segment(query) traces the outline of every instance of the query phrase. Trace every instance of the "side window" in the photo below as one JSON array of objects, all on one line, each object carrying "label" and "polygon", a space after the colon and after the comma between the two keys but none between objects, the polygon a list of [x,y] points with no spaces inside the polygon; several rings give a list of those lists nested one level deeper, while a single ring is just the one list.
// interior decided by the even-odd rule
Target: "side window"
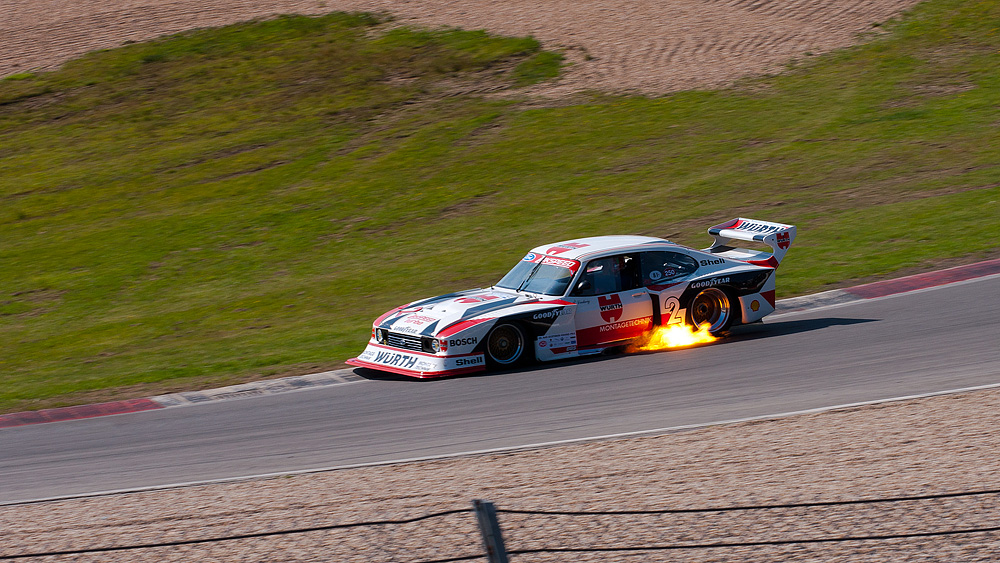
[{"label": "side window", "polygon": [[643,287],[642,280],[639,253],[633,253],[619,256],[622,282],[622,291]]},{"label": "side window", "polygon": [[620,291],[620,277],[616,272],[616,257],[608,257],[590,260],[584,268],[573,294],[577,296],[589,296]]},{"label": "side window", "polygon": [[572,295],[577,296],[587,296],[608,294],[633,289],[641,286],[641,272],[637,254],[625,254],[591,260],[586,264]]},{"label": "side window", "polygon": [[698,269],[698,262],[692,257],[682,253],[666,251],[651,251],[642,253],[641,258],[642,285],[653,285],[667,282],[673,279],[686,276]]}]

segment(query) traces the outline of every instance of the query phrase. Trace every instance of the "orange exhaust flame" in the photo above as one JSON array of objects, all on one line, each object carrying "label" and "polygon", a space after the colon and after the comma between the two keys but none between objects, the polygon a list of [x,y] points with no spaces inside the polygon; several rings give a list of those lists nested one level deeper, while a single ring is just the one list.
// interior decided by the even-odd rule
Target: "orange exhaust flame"
[{"label": "orange exhaust flame", "polygon": [[651,351],[692,346],[694,345],[714,342],[717,338],[709,332],[710,324],[704,323],[697,330],[687,325],[679,325],[661,326],[654,329],[645,342],[633,347],[628,351]]}]

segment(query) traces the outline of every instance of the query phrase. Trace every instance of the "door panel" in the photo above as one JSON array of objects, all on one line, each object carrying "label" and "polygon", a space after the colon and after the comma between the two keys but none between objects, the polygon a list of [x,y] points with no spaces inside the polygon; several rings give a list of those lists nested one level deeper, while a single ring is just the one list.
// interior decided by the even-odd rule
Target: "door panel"
[{"label": "door panel", "polygon": [[637,337],[651,329],[653,321],[653,305],[647,290],[641,288],[605,295],[601,295],[579,301],[576,318],[577,339],[579,347],[592,347]]},{"label": "door panel", "polygon": [[637,337],[651,329],[653,321],[653,304],[647,289],[642,287],[637,253],[612,256],[591,260],[584,269],[580,282],[587,281],[569,299],[577,304],[576,317],[577,342],[580,348],[595,347]]}]

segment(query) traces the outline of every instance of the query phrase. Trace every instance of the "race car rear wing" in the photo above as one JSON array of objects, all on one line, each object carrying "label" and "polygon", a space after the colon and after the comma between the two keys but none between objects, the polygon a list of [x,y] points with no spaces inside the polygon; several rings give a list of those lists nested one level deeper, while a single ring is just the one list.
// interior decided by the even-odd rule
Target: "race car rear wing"
[{"label": "race car rear wing", "polygon": [[[707,229],[708,233],[714,237],[715,241],[712,246],[705,250],[714,254],[720,254],[733,259],[741,260],[759,265],[764,265],[776,268],[784,256],[796,235],[796,226],[745,218],[737,218]],[[735,248],[729,244],[733,239],[747,241],[755,241],[771,246],[772,253],[754,251],[740,248]]]}]

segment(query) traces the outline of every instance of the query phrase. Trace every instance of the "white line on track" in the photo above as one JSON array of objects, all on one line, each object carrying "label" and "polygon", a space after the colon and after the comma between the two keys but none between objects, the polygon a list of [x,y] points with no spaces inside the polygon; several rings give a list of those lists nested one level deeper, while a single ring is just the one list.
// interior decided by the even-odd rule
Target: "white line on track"
[{"label": "white line on track", "polygon": [[[774,419],[889,403],[1000,388],[1000,382],[984,385],[952,389],[912,395],[900,396],[750,417],[619,433],[514,446],[465,451],[455,453],[354,464],[338,465],[291,471],[267,473],[126,489],[110,490],[89,493],[6,502],[0,502],[0,506],[8,506],[87,498],[130,493],[137,493],[207,485],[273,478],[369,467],[431,461],[464,457],[507,453],[597,441],[666,434],[715,426]],[[862,301],[877,301],[914,293],[919,293],[999,278],[999,273],[870,299],[863,299],[774,315],[768,319],[779,318],[840,307]]]},{"label": "white line on track", "polygon": [[860,302],[876,302],[907,295],[922,293],[978,282],[1000,278],[1000,273],[951,282],[946,284],[911,290],[873,298],[865,298],[859,297],[854,300],[791,311],[783,313],[778,313],[770,315],[765,319],[770,320],[842,307],[859,303]]},{"label": "white line on track", "polygon": [[511,453],[528,450],[615,439],[621,439],[666,434],[715,426],[784,418],[887,403],[919,399],[991,389],[1000,388],[1000,382],[984,385],[850,403],[758,416],[660,428],[538,443],[516,446],[464,451],[455,453],[354,464],[339,465],[299,470],[248,475],[235,477],[177,483],[145,487],[102,491],[82,494],[50,497],[0,503],[0,506],[8,506],[87,498],[132,493],[146,492],[180,488],[291,476],[360,468],[401,464],[494,454]]}]

